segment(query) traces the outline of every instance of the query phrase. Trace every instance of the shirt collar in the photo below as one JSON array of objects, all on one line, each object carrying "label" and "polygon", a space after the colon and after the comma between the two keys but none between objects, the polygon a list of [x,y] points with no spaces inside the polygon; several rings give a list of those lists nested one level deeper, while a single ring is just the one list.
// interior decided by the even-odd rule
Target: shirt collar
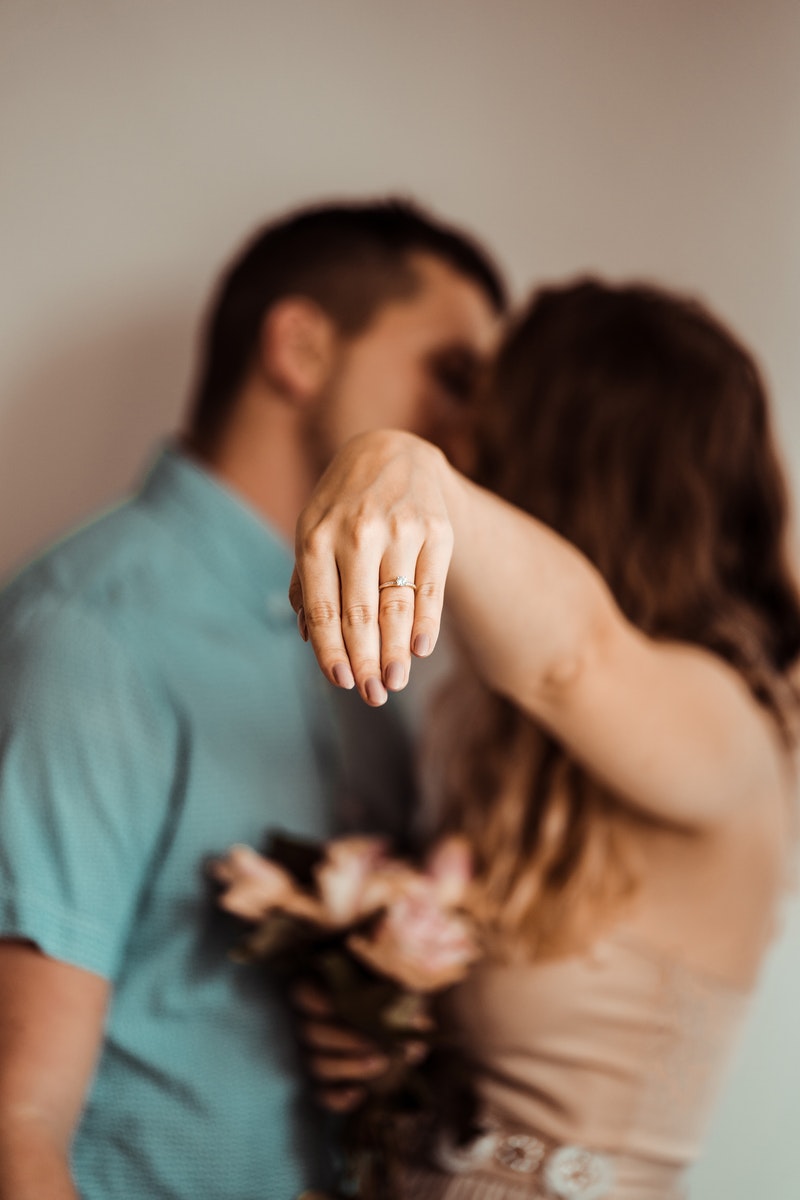
[{"label": "shirt collar", "polygon": [[293,554],[283,538],[251,507],[219,478],[189,457],[173,443],[162,449],[144,480],[138,496],[138,503],[144,504],[157,521],[168,528],[201,561],[207,569],[255,615],[271,624],[291,623],[294,619],[287,595],[293,567]]}]

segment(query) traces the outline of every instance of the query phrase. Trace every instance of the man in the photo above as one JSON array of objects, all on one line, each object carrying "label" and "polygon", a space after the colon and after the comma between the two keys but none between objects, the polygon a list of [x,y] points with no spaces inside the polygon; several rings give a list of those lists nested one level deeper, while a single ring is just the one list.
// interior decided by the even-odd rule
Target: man
[{"label": "man", "polygon": [[[228,271],[212,310],[186,437],[162,453],[136,497],[57,546],[17,577],[0,601],[0,1200],[287,1200],[322,1177],[312,1149],[319,1141],[302,1101],[285,1015],[259,975],[226,959],[233,932],[214,915],[203,876],[204,862],[236,840],[259,845],[271,827],[316,837],[330,832],[342,779],[361,802],[331,711],[331,696],[296,633],[286,597],[296,516],[329,458],[344,441],[369,427],[402,427],[432,438],[456,459],[463,451],[469,397],[504,301],[502,285],[485,255],[468,240],[405,204],[323,207],[292,216],[262,231]],[[376,678],[369,699],[379,707],[388,693]]]}]

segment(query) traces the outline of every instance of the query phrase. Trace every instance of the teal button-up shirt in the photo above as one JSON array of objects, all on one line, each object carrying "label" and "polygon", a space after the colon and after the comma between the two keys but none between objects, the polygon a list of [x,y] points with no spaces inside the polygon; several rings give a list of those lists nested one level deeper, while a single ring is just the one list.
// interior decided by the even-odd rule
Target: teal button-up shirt
[{"label": "teal button-up shirt", "polygon": [[82,1200],[287,1200],[321,1178],[318,1132],[304,1102],[287,1016],[257,968],[237,966],[226,956],[237,930],[216,908],[204,871],[206,860],[238,841],[261,847],[267,830],[278,828],[318,838],[330,831],[339,772],[328,687],[299,637],[286,595],[293,560],[288,549],[242,502],[180,453],[169,449],[160,458],[137,496],[59,544],[17,577],[0,597],[0,935],[32,939],[46,954],[104,976],[114,987],[103,1049],[73,1150],[73,1167]]}]

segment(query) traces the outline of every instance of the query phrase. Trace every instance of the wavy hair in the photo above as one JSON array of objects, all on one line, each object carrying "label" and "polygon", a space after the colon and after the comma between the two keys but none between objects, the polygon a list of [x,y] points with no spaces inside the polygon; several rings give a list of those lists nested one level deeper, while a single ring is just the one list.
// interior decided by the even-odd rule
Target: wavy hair
[{"label": "wavy hair", "polygon": [[[793,744],[799,700],[788,673],[800,653],[800,601],[788,554],[789,495],[772,433],[765,389],[754,359],[732,334],[699,304],[646,285],[612,286],[591,279],[540,291],[509,334],[499,354],[480,418],[478,482],[548,525],[576,546],[600,570],[624,615],[648,636],[702,645],[731,664],[772,717],[786,744]],[[499,931],[533,948],[548,944],[588,899],[596,913],[635,887],[635,875],[621,850],[620,822],[633,819],[557,743],[505,699],[461,678],[440,710],[451,728],[442,825],[464,831],[474,846],[483,904]]]}]

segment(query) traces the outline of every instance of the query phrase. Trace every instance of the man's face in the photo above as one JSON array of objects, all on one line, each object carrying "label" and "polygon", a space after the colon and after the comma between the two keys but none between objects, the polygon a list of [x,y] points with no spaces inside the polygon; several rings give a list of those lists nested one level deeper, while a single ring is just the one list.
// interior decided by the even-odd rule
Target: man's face
[{"label": "man's face", "polygon": [[353,436],[372,429],[387,428],[407,430],[434,442],[461,469],[468,467],[472,452],[472,406],[478,381],[495,343],[499,322],[485,293],[477,284],[431,255],[416,255],[412,261],[421,285],[412,298],[385,303],[377,312],[366,330],[352,339],[343,338],[321,415],[319,449],[327,459]]}]

